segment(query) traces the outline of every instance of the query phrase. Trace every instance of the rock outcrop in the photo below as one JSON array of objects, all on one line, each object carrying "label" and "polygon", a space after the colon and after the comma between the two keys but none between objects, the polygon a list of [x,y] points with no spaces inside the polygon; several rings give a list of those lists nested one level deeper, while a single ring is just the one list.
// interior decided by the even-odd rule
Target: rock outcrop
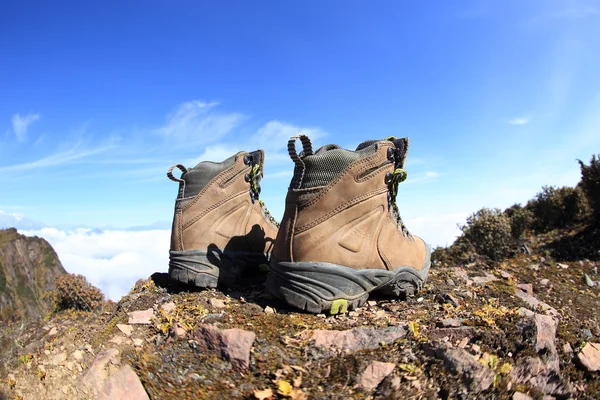
[{"label": "rock outcrop", "polygon": [[51,245],[43,239],[35,237],[27,237],[20,234],[13,228],[5,230],[0,230],[0,319],[22,318],[27,319],[37,319],[44,315],[49,307],[48,300],[43,297],[46,292],[53,289],[55,280],[58,275],[66,273]]}]

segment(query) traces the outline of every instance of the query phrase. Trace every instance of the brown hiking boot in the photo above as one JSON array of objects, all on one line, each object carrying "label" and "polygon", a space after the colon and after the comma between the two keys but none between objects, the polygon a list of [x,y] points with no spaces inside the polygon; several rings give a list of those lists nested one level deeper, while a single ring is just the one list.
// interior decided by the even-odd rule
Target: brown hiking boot
[{"label": "brown hiking boot", "polygon": [[[244,283],[251,283],[261,276],[264,282],[274,238],[277,233],[277,224],[259,199],[260,187],[259,183],[262,177],[264,153],[261,149],[251,153],[240,152],[222,162],[201,162],[190,170],[179,164],[172,167],[167,174],[170,179],[179,182],[179,192],[176,202],[172,230],[169,269],[169,277],[175,281],[203,288]],[[174,177],[172,172],[175,167],[182,171],[181,179]]]},{"label": "brown hiking boot", "polygon": [[[408,138],[364,142],[354,151],[345,150],[336,145],[327,145],[313,152],[309,138],[302,135],[290,139],[288,149],[295,166],[294,176],[287,194],[285,211],[272,255],[267,283],[269,292],[300,309],[315,313],[326,311],[335,314],[362,305],[372,292],[401,297],[412,295],[421,288],[426,279],[430,265],[430,249],[421,239],[409,233],[401,220],[396,203],[397,186],[407,177],[403,168],[409,143]],[[295,141],[299,138],[303,145],[303,152],[296,154]]]}]

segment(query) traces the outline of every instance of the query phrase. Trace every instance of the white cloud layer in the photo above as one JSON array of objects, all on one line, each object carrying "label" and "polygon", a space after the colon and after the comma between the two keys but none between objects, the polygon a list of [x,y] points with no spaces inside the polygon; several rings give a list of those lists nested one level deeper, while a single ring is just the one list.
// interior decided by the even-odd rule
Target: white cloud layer
[{"label": "white cloud layer", "polygon": [[90,283],[100,288],[108,298],[117,301],[130,290],[138,279],[147,278],[155,272],[168,272],[168,255],[170,240],[170,230],[124,231],[115,230],[99,231],[89,229],[61,230],[53,228],[43,228],[39,230],[20,231],[20,233],[30,236],[37,236],[46,239],[54,248],[67,272],[84,275]]},{"label": "white cloud layer", "polygon": [[[84,275],[90,283],[100,288],[108,298],[117,301],[130,290],[138,279],[147,278],[154,272],[168,272],[168,254],[170,242],[170,229],[133,231],[129,230],[109,230],[103,231],[84,228],[69,230],[62,230],[54,228],[42,228],[35,230],[19,230],[24,235],[42,237],[50,243],[57,253],[62,264],[67,272]],[[433,247],[440,245],[450,245],[460,233],[456,224],[465,220],[467,214],[451,214],[449,215],[427,215],[405,221],[410,230],[421,236]]]},{"label": "white cloud layer", "polygon": [[460,229],[458,228],[457,224],[464,224],[469,213],[454,213],[452,214],[427,214],[419,217],[406,220],[406,225],[408,229],[416,235],[421,237],[430,245],[434,248],[438,246],[445,247],[451,245],[454,241],[461,233]]},{"label": "white cloud layer", "polygon": [[34,114],[30,113],[23,117],[17,113],[11,118],[13,130],[17,138],[21,142],[27,141],[27,132],[29,125],[41,118],[40,114],[36,113]]}]

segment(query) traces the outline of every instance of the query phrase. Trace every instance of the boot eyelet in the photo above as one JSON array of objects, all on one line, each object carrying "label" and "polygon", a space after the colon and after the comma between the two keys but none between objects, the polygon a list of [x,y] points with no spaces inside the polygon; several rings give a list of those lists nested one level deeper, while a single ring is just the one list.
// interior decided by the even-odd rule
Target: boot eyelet
[{"label": "boot eyelet", "polygon": [[386,174],[384,180],[385,183],[387,184],[391,183],[393,176],[393,174],[389,172],[387,173]]},{"label": "boot eyelet", "polygon": [[389,161],[394,161],[395,155],[395,149],[391,147],[387,149],[387,157]]},{"label": "boot eyelet", "polygon": [[245,174],[244,178],[247,183],[248,181],[248,184],[251,180],[251,178],[249,174]]},{"label": "boot eyelet", "polygon": [[244,161],[245,165],[251,165],[251,164],[253,161],[253,157],[250,155],[245,155],[244,157]]}]

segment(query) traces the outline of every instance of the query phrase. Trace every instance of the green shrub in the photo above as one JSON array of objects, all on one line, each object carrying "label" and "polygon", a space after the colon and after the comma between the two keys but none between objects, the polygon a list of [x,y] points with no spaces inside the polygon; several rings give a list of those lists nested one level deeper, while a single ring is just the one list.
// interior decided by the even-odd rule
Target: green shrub
[{"label": "green shrub", "polygon": [[533,218],[532,225],[535,230],[539,232],[546,232],[558,228],[570,227],[586,215],[588,208],[586,197],[580,187],[573,188],[567,187],[557,188],[549,186],[544,186],[541,191],[533,199],[528,202],[526,208],[531,211]]},{"label": "green shrub", "polygon": [[514,239],[519,239],[527,229],[531,226],[532,220],[532,213],[528,209],[524,208],[519,204],[515,204],[505,210],[505,214],[510,220],[511,234]]},{"label": "green shrub", "polygon": [[580,186],[586,197],[592,211],[592,214],[597,223],[600,222],[600,153],[598,156],[593,155],[590,161],[590,165],[586,165],[580,160],[578,160],[580,164],[582,177],[581,179]]},{"label": "green shrub", "polygon": [[99,307],[103,303],[104,297],[100,289],[90,284],[83,275],[67,274],[58,275],[55,281],[55,288],[52,292],[51,296],[54,310],[56,311],[74,309],[74,310],[91,311]]},{"label": "green shrub", "polygon": [[510,219],[498,209],[490,209],[484,208],[468,217],[465,226],[460,227],[466,239],[474,246],[477,253],[498,261],[504,259],[509,253],[513,243],[511,228]]}]

